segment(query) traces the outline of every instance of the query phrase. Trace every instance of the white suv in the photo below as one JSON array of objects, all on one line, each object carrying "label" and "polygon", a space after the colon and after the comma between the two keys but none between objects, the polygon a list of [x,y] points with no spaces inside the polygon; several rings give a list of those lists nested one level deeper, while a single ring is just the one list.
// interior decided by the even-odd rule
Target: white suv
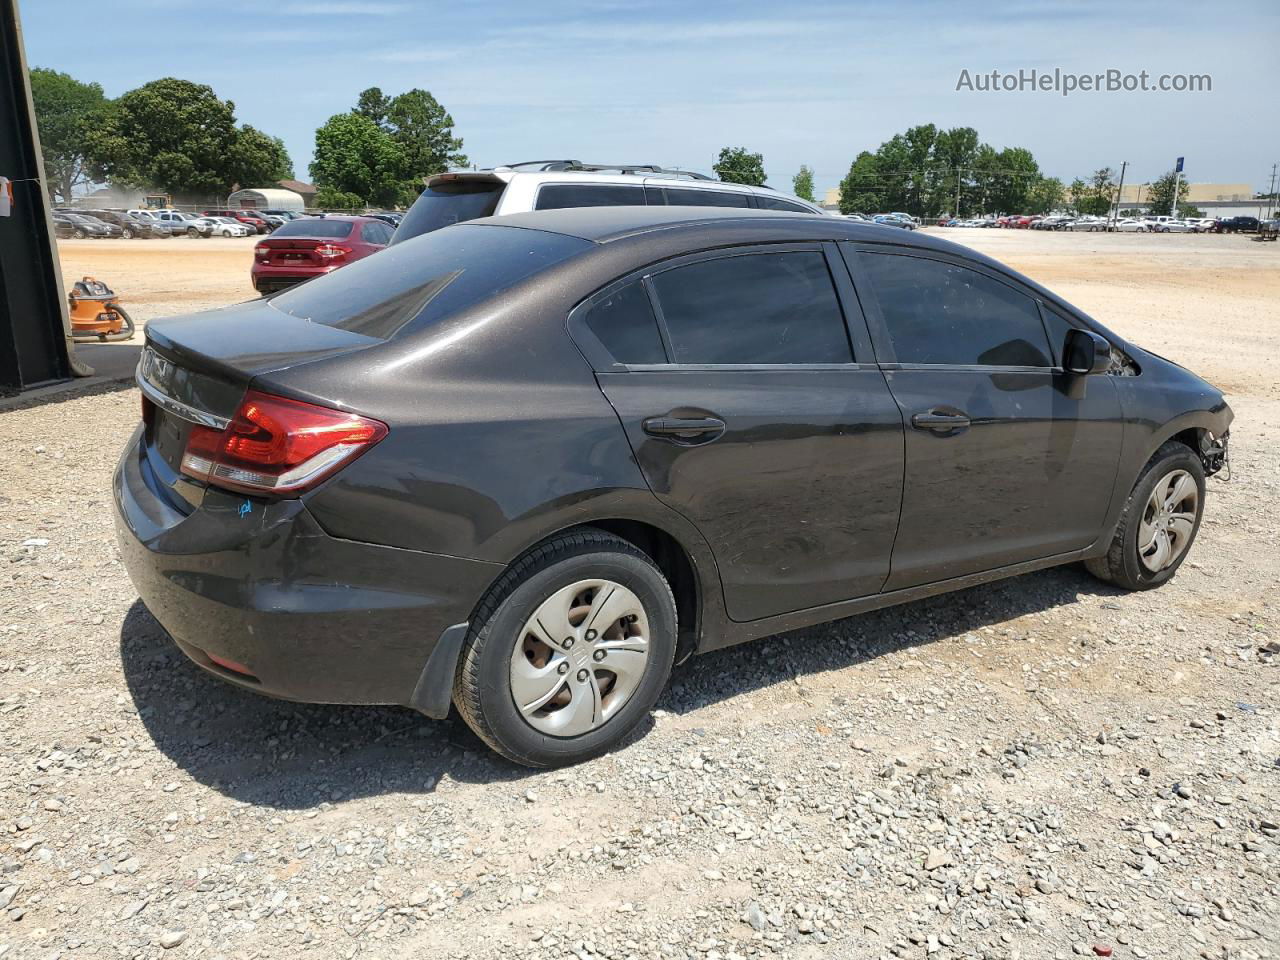
[{"label": "white suv", "polygon": [[487,216],[572,207],[638,205],[673,205],[731,207],[787,211],[826,216],[821,207],[795,197],[778,194],[771,189],[718,181],[694,172],[670,170],[651,165],[589,164],[565,160],[518,163],[482,171],[441,173],[427,179],[425,190],[406,214],[392,240],[393,244],[448,225]]}]

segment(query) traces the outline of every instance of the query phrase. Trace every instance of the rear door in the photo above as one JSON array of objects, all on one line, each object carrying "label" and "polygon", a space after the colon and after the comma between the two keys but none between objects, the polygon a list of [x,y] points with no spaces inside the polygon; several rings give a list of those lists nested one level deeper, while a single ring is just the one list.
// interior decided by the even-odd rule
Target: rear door
[{"label": "rear door", "polygon": [[833,245],[787,244],[720,250],[674,260],[618,282],[577,309],[571,321],[575,337],[596,367],[601,388],[616,410],[653,493],[698,526],[715,552],[730,617],[745,621],[876,593],[886,580],[899,511],[903,463],[901,416],[872,357],[869,339],[850,284]]},{"label": "rear door", "polygon": [[1117,391],[1110,376],[1076,377],[1062,372],[1061,352],[1071,320],[1034,298],[1032,291],[976,264],[934,252],[842,244],[865,309],[876,352],[905,422],[906,469],[901,518],[887,590],[898,589],[1070,552],[1087,546],[1097,537],[1108,509],[1119,458],[1123,425]]}]

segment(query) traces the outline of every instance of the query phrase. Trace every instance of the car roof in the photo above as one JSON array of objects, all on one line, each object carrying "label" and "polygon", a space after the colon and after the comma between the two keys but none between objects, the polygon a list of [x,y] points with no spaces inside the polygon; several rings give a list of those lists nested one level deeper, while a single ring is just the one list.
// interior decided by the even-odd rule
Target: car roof
[{"label": "car roof", "polygon": [[779,234],[779,239],[845,240],[890,241],[899,244],[952,249],[954,245],[932,237],[911,235],[895,227],[841,218],[785,211],[697,206],[637,206],[579,207],[508,214],[467,221],[465,225],[491,225],[539,230],[566,235],[601,244],[652,232],[723,225]]}]

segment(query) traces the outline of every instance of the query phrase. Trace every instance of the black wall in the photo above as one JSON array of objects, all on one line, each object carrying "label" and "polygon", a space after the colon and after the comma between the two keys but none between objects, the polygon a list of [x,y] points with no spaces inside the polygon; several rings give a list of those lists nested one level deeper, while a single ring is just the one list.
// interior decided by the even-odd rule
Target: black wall
[{"label": "black wall", "polygon": [[0,217],[0,395],[69,377],[70,373],[56,275],[57,266],[45,210],[40,157],[29,111],[26,69],[15,0],[0,0],[0,174],[13,180],[14,209],[8,218]]}]

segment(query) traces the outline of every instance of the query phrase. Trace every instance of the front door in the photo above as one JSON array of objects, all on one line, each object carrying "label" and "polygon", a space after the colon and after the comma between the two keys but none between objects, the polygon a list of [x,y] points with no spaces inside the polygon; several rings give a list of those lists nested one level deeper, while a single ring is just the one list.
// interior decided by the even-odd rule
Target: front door
[{"label": "front door", "polygon": [[886,591],[913,586],[1075,551],[1094,542],[1108,511],[1119,459],[1122,424],[1118,393],[1110,376],[1079,377],[1063,373],[1059,359],[1069,322],[1007,277],[946,255],[843,246],[862,300],[878,357],[904,421],[906,459],[902,514]]},{"label": "front door", "polygon": [[[877,593],[887,577],[901,494],[903,451],[901,415],[874,363],[856,363],[850,330],[861,359],[871,360],[869,340],[847,277],[833,247],[811,244],[744,248],[676,260],[598,301],[587,322],[602,341],[616,341],[620,352],[654,362],[627,362],[625,371],[598,373],[599,384],[619,415],[644,476],[657,497],[694,523],[712,545],[731,619],[745,621]],[[659,338],[644,348],[619,334],[621,313],[630,311],[653,323],[655,306]],[[846,327],[842,305],[853,313]]]}]

